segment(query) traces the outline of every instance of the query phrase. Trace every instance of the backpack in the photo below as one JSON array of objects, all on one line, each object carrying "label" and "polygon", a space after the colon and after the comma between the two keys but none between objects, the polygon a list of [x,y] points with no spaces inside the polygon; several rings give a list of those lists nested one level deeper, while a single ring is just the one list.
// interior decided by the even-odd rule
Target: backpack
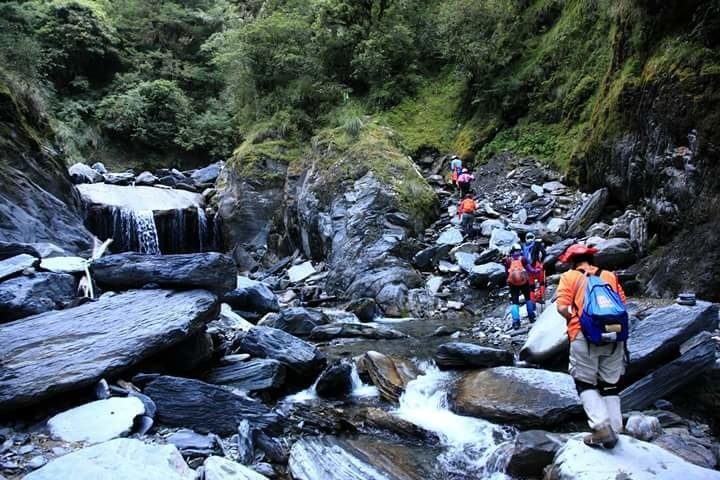
[{"label": "backpack", "polygon": [[528,273],[523,264],[523,258],[524,257],[520,256],[516,258],[512,258],[508,269],[507,284],[515,286],[519,286],[527,284],[529,281],[529,277]]},{"label": "backpack", "polygon": [[597,345],[616,343],[627,340],[629,331],[629,319],[627,310],[619,294],[599,276],[603,270],[599,269],[594,275],[584,272],[586,280],[584,304],[580,318],[581,330],[586,340],[590,343]]}]

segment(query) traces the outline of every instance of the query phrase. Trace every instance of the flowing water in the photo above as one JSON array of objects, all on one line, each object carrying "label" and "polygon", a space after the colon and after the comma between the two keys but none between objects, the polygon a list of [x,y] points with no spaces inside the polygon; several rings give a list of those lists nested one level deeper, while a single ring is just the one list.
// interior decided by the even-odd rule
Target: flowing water
[{"label": "flowing water", "polygon": [[208,222],[205,210],[200,206],[197,207],[198,227],[198,237],[199,251],[202,252],[207,248],[206,244],[207,232],[208,228],[207,227]]}]

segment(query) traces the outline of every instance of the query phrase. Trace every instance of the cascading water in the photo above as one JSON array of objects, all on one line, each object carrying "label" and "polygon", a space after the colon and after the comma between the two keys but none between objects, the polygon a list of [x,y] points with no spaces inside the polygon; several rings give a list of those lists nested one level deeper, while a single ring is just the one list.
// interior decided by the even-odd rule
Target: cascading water
[{"label": "cascading water", "polygon": [[198,235],[199,251],[201,252],[205,251],[206,247],[207,229],[207,217],[204,208],[198,205],[197,209],[198,223]]},{"label": "cascading water", "polygon": [[452,378],[450,373],[440,371],[434,364],[424,365],[425,373],[409,383],[399,401],[399,406],[393,413],[399,417],[437,434],[446,449],[438,458],[443,470],[449,479],[487,479],[498,480],[510,478],[500,471],[503,467],[502,462],[497,460],[496,450],[513,437],[511,430],[480,419],[458,415],[449,410],[447,396],[447,390]]},{"label": "cascading water", "polygon": [[[351,397],[360,398],[366,398],[379,397],[379,390],[373,385],[364,384],[360,378],[355,362],[351,362],[351,380],[352,390],[350,394]],[[319,398],[316,392],[316,388],[319,377],[313,385],[297,393],[285,397],[284,402],[289,403],[301,403],[316,400]]]},{"label": "cascading water", "polygon": [[136,230],[141,253],[154,254],[160,254],[159,242],[157,230],[155,223],[154,216],[152,211],[140,211],[136,212],[131,212],[135,218]]},{"label": "cascading water", "polygon": [[142,253],[153,254],[160,254],[159,242],[157,229],[152,211],[136,211],[123,208],[111,208],[112,224],[112,231],[119,233],[112,236],[118,244],[117,247],[123,250],[129,250],[136,249]]}]

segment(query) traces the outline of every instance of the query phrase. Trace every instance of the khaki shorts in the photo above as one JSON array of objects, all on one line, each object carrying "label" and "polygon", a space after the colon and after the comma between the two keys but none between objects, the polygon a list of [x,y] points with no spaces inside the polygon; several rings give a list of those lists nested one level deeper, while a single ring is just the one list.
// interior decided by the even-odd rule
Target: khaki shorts
[{"label": "khaki shorts", "polygon": [[616,384],[625,371],[625,357],[624,353],[625,347],[623,342],[599,346],[590,344],[586,341],[582,333],[578,333],[578,336],[570,344],[569,373],[574,379],[597,386],[598,380],[610,384]]}]

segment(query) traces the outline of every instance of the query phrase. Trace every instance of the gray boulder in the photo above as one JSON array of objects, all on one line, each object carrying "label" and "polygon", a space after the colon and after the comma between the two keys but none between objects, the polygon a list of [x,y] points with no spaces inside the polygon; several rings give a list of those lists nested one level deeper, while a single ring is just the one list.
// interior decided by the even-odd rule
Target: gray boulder
[{"label": "gray boulder", "polygon": [[0,282],[21,272],[27,269],[30,269],[39,265],[40,259],[34,256],[23,253],[6,259],[0,260]]},{"label": "gray boulder", "polygon": [[280,309],[277,297],[266,284],[244,277],[237,277],[237,288],[226,293],[222,297],[222,301],[228,304],[234,309],[256,313],[261,316],[270,312],[278,312]]},{"label": "gray boulder", "polygon": [[114,376],[154,354],[161,352],[196,332],[218,314],[219,305],[215,296],[205,291],[198,290],[179,293],[163,290],[139,290],[115,295],[104,295],[97,301],[66,310],[48,312],[6,324],[0,325],[0,356],[3,360],[0,369],[0,410],[27,406],[65,392],[76,390],[93,385],[102,378]]},{"label": "gray boulder", "polygon": [[203,465],[204,471],[204,480],[268,480],[268,478],[241,464],[219,456],[210,456],[205,461]]},{"label": "gray boulder", "polygon": [[310,333],[309,338],[314,341],[325,341],[340,338],[353,338],[382,339],[387,340],[403,338],[408,338],[405,334],[396,330],[381,326],[376,326],[358,323],[332,323],[330,324],[317,326]]},{"label": "gray boulder", "polygon": [[504,266],[498,263],[486,263],[484,264],[474,266],[470,272],[469,278],[470,284],[477,288],[487,288],[493,286],[499,286],[505,283],[507,274]]},{"label": "gray boulder", "polygon": [[265,392],[272,393],[278,392],[283,386],[286,378],[286,368],[281,362],[271,359],[254,359],[243,362],[237,362],[226,366],[216,367],[209,372],[206,379],[209,383],[226,385],[251,393],[257,392],[261,393]]},{"label": "gray boulder", "polygon": [[552,433],[540,430],[527,430],[519,433],[515,438],[511,454],[507,466],[506,472],[514,477],[525,478],[543,478],[544,468],[552,463],[555,455],[564,444],[567,439],[557,434]]},{"label": "gray boulder", "polygon": [[513,365],[513,356],[512,352],[502,349],[484,347],[479,345],[459,342],[453,342],[445,344],[439,346],[435,355],[435,361],[438,366],[443,369],[485,368],[509,365]]},{"label": "gray boulder", "polygon": [[180,288],[203,288],[214,291],[225,292],[232,290],[236,284],[236,274],[234,262],[230,257],[219,253],[218,252],[170,255],[147,255],[136,253],[124,253],[106,256],[94,261],[91,266],[94,279],[102,285],[115,289],[139,288],[150,283],[163,287]]},{"label": "gray boulder", "polygon": [[595,246],[599,251],[595,256],[595,263],[602,268],[612,270],[629,266],[637,260],[637,254],[630,240],[623,238],[613,238],[596,243]]},{"label": "gray boulder", "polygon": [[316,383],[316,392],[320,397],[327,398],[335,398],[342,397],[351,393],[352,389],[352,377],[351,379],[352,366],[347,360],[341,360],[329,365],[320,375]]},{"label": "gray boulder", "polygon": [[126,186],[130,185],[134,179],[134,174],[127,172],[129,173],[109,173],[102,175],[104,182],[111,185]]},{"label": "gray boulder", "polygon": [[510,367],[498,367],[462,375],[451,391],[452,410],[459,414],[484,418],[496,422],[513,424],[523,427],[553,427],[581,412],[581,404],[572,378],[567,374],[534,369]]},{"label": "gray boulder", "polygon": [[279,315],[262,322],[262,326],[276,328],[297,336],[309,336],[315,327],[328,324],[330,320],[323,312],[319,310],[300,307],[293,307],[281,311]]},{"label": "gray boulder", "polygon": [[538,318],[529,331],[527,339],[520,351],[519,356],[520,360],[527,361],[531,363],[539,364],[556,363],[553,361],[559,357],[567,357],[569,346],[566,321],[557,311],[557,306],[556,302],[551,302]]},{"label": "gray boulder", "polygon": [[91,183],[103,182],[103,176],[91,167],[81,163],[76,163],[69,168],[68,171],[74,184]]},{"label": "gray boulder", "polygon": [[49,419],[47,425],[53,437],[66,442],[84,442],[92,444],[104,442],[130,433],[133,428],[135,418],[146,413],[144,403],[136,397],[113,397],[107,399],[91,402],[61,413]]},{"label": "gray boulder", "polygon": [[76,282],[72,275],[51,273],[37,273],[30,276],[20,276],[0,283],[0,322],[11,321],[56,309],[66,308],[75,298]]},{"label": "gray boulder", "polygon": [[382,312],[373,298],[360,298],[350,302],[346,308],[348,312],[352,313],[362,322],[372,322],[377,318],[382,316]]},{"label": "gray boulder", "polygon": [[671,432],[663,435],[653,441],[653,443],[689,462],[698,466],[709,469],[716,469],[718,462],[718,458],[714,452],[712,443],[703,441],[688,433],[680,432]]},{"label": "gray boulder", "polygon": [[178,448],[184,457],[195,457],[200,456],[205,457],[213,454],[218,448],[218,442],[219,438],[213,434],[202,435],[191,430],[187,429],[181,429],[166,438],[167,443],[174,445]]},{"label": "gray boulder", "polygon": [[0,260],[6,260],[24,254],[32,257],[39,258],[42,257],[33,244],[0,241]]},{"label": "gray boulder", "polygon": [[103,175],[109,172],[108,171],[105,166],[102,162],[96,162],[90,167],[93,169],[97,172],[102,175]]},{"label": "gray boulder", "polygon": [[429,271],[436,267],[439,261],[447,257],[453,245],[433,245],[417,252],[413,257],[412,262],[415,267],[423,271]]},{"label": "gray boulder", "polygon": [[212,183],[216,181],[224,167],[224,162],[220,161],[197,170],[191,174],[191,178],[197,183],[203,184]]},{"label": "gray boulder", "polygon": [[135,182],[136,186],[151,186],[156,185],[159,181],[158,177],[147,171],[144,171],[136,177]]},{"label": "gray boulder", "polygon": [[312,345],[284,331],[269,327],[258,326],[250,330],[240,341],[240,347],[242,351],[261,358],[268,358],[277,360],[285,364],[295,374],[296,379],[303,383],[312,383],[316,376],[324,367],[326,363],[325,355]]},{"label": "gray boulder", "polygon": [[595,192],[584,201],[583,203],[573,214],[567,225],[565,235],[569,237],[574,236],[580,236],[584,234],[587,228],[597,221],[605,206],[609,196],[609,192],[606,187]]},{"label": "gray boulder", "polygon": [[493,230],[498,229],[503,229],[505,226],[503,222],[499,220],[495,219],[489,219],[483,221],[480,225],[481,230],[481,234],[486,237],[491,237]]},{"label": "gray boulder", "polygon": [[280,418],[260,402],[220,386],[212,385],[198,380],[168,376],[161,376],[149,383],[143,392],[153,400],[157,406],[157,419],[162,423],[170,426],[187,427],[201,433],[215,433],[219,435],[229,435],[237,432],[237,427],[244,418],[257,428],[266,428],[276,426]]}]

